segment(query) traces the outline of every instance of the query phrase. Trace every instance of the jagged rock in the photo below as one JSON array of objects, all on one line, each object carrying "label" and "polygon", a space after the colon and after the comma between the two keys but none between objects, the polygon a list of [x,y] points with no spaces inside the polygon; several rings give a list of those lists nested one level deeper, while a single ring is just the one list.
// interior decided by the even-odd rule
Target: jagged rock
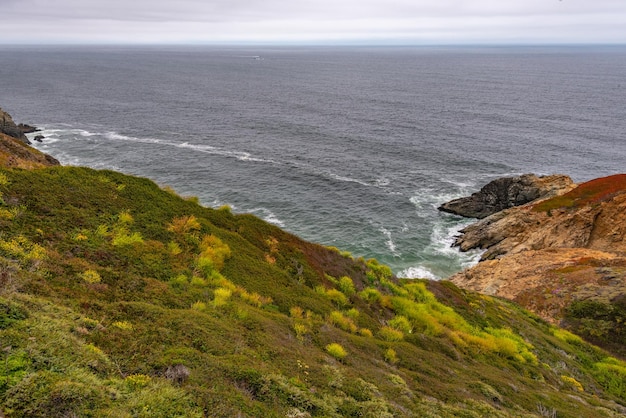
[{"label": "jagged rock", "polygon": [[17,139],[26,144],[30,144],[30,142],[24,133],[14,122],[11,116],[0,108],[0,132]]},{"label": "jagged rock", "polygon": [[23,124],[21,123],[17,125],[20,130],[25,134],[27,133],[31,133],[41,131],[38,128],[27,124]]},{"label": "jagged rock", "polygon": [[481,219],[508,208],[522,205],[538,199],[564,193],[572,189],[575,185],[571,178],[565,175],[537,176],[533,174],[527,174],[515,177],[505,177],[494,180],[486,185],[479,191],[468,197],[456,199],[441,205],[438,209],[442,211],[466,217]]},{"label": "jagged rock", "polygon": [[43,139],[44,139],[46,138],[42,135],[36,135],[33,140],[37,142],[40,142],[41,143]]}]

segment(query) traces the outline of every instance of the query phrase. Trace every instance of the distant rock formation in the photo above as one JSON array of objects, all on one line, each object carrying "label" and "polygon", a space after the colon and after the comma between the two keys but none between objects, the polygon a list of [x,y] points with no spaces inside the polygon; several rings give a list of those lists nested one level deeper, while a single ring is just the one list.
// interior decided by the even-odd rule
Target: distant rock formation
[{"label": "distant rock formation", "polygon": [[438,209],[442,211],[466,217],[481,219],[508,208],[522,205],[538,199],[566,192],[572,189],[575,185],[570,177],[564,175],[538,176],[530,173],[515,177],[505,177],[494,180],[486,185],[479,191],[468,197],[459,198],[443,204]]},{"label": "distant rock formation", "polygon": [[[0,132],[9,136],[17,139],[26,144],[30,144],[30,142],[26,136],[23,129],[19,126],[15,124],[11,116],[0,108]],[[20,125],[23,127],[34,128],[29,126],[25,125]]]},{"label": "distant rock formation", "polygon": [[25,124],[21,123],[16,126],[25,134],[28,133],[30,133],[41,131],[38,128],[27,124]]}]

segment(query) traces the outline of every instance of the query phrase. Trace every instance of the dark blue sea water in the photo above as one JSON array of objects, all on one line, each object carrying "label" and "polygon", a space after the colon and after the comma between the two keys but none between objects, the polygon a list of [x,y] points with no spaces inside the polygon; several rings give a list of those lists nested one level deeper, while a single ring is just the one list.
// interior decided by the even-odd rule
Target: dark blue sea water
[{"label": "dark blue sea water", "polygon": [[251,212],[304,238],[352,252],[354,256],[376,257],[402,276],[446,277],[474,260],[477,254],[461,254],[449,247],[455,232],[468,221],[435,210],[441,202],[472,192],[495,177],[532,172],[541,174],[566,173],[581,181],[626,170],[626,47],[355,48],[187,47],[4,47],[0,47],[0,105],[18,121],[40,125],[46,138],[39,148],[58,158],[62,163],[114,169],[150,178],[185,195],[195,195],[207,206],[231,205],[236,212]]}]

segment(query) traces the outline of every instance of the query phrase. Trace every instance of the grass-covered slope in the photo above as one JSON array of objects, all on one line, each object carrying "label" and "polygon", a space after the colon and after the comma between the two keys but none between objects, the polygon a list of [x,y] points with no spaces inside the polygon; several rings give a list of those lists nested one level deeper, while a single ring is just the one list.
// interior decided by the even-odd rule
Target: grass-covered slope
[{"label": "grass-covered slope", "polygon": [[0,413],[10,417],[86,416],[103,417],[151,417],[256,416],[260,417],[355,416],[479,417],[532,416],[586,417],[621,416],[626,410],[626,365],[569,333],[554,328],[511,303],[460,290],[448,282],[395,280],[388,268],[370,260],[356,260],[338,250],[308,243],[250,215],[233,215],[227,208],[215,210],[201,207],[192,199],[183,199],[145,179],[83,168],[56,167],[38,170],[0,170]]}]

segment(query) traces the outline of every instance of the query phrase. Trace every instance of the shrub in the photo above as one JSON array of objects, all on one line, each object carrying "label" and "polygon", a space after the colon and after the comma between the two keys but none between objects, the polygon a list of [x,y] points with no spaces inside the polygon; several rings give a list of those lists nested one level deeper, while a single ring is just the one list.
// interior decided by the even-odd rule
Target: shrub
[{"label": "shrub", "polygon": [[291,317],[300,319],[303,318],[304,314],[304,310],[300,307],[299,306],[295,306],[290,308],[290,315]]},{"label": "shrub", "polygon": [[128,405],[129,416],[140,418],[169,418],[173,417],[200,418],[204,416],[202,411],[185,391],[164,382],[153,380],[151,384],[141,389],[134,392],[132,397],[129,398]]},{"label": "shrub", "polygon": [[132,390],[134,390],[146,387],[151,381],[151,377],[146,375],[140,374],[135,374],[128,376],[124,379],[124,383]]},{"label": "shrub", "polygon": [[384,352],[383,356],[384,358],[388,363],[395,364],[398,362],[398,359],[396,351],[391,348],[389,348]]},{"label": "shrub", "polygon": [[190,283],[192,286],[199,287],[204,287],[208,284],[206,280],[202,278],[197,276],[193,276],[191,279]]},{"label": "shrub", "polygon": [[231,251],[228,245],[224,243],[217,237],[213,235],[205,235],[202,239],[200,246],[201,252],[199,258],[210,260],[213,268],[220,272],[222,268],[225,260],[230,257]]},{"label": "shrub", "polygon": [[46,257],[46,250],[41,246],[32,242],[26,237],[20,235],[9,240],[0,240],[0,252],[10,256],[16,257],[23,262],[36,264]]},{"label": "shrub", "polygon": [[339,360],[343,360],[347,355],[348,354],[347,352],[340,344],[336,343],[330,343],[332,344],[328,344],[325,348],[326,352],[335,358]]},{"label": "shrub", "polygon": [[81,273],[80,278],[87,283],[92,284],[100,283],[101,281],[101,277],[97,271],[93,270],[86,270],[85,272]]},{"label": "shrub", "polygon": [[326,295],[331,302],[340,307],[346,306],[349,302],[347,297],[340,291],[336,289],[329,289],[326,291]]},{"label": "shrub", "polygon": [[396,330],[400,331],[404,334],[409,334],[413,332],[413,328],[410,322],[406,317],[399,315],[388,321],[388,325]]},{"label": "shrub", "polygon": [[124,228],[123,228],[116,231],[112,241],[112,245],[117,246],[130,246],[135,244],[139,244],[144,242],[142,237],[140,233],[136,232],[130,233]]},{"label": "shrub", "polygon": [[200,230],[201,226],[196,217],[192,215],[188,215],[190,216],[185,216],[174,218],[171,223],[167,225],[167,230],[175,234],[182,235],[190,233],[194,231]]},{"label": "shrub", "polygon": [[392,278],[393,274],[392,270],[388,266],[381,264],[375,259],[367,259],[366,264],[367,269],[366,276],[370,283],[381,282],[386,279],[388,280]]},{"label": "shrub", "polygon": [[358,330],[358,332],[359,334],[364,337],[371,338],[373,337],[373,334],[371,330],[367,328],[362,328]]},{"label": "shrub", "polygon": [[172,256],[176,256],[182,253],[182,250],[179,244],[175,242],[172,241],[167,244],[168,253],[169,252]]},{"label": "shrub", "polygon": [[379,302],[381,298],[381,293],[376,289],[372,287],[368,287],[359,293],[359,296],[369,304],[373,304]]},{"label": "shrub", "polygon": [[395,341],[400,341],[404,338],[404,334],[400,331],[395,329],[388,326],[385,326],[380,329],[378,334],[380,338],[386,341],[394,342]]},{"label": "shrub", "polygon": [[296,336],[299,341],[303,341],[305,335],[309,333],[309,329],[308,328],[305,324],[300,323],[296,323],[292,326],[296,334]]},{"label": "shrub", "polygon": [[565,375],[561,375],[561,379],[565,386],[571,389],[578,390],[576,391],[584,392],[584,389],[581,383],[574,378]]},{"label": "shrub", "polygon": [[132,216],[128,210],[119,213],[117,217],[118,217],[118,222],[121,224],[131,224],[134,220]]},{"label": "shrub", "polygon": [[354,320],[357,320],[360,314],[360,313],[357,308],[352,308],[345,312],[345,314],[346,316]]},{"label": "shrub", "polygon": [[196,301],[191,305],[191,309],[194,310],[201,311],[205,311],[207,307],[206,303],[200,301]]},{"label": "shrub", "polygon": [[598,382],[604,387],[606,391],[621,398],[626,398],[626,363],[613,358],[606,358],[599,362],[594,364],[594,375]]},{"label": "shrub", "polygon": [[131,331],[134,329],[133,324],[127,321],[115,321],[110,325],[121,330],[126,331]]},{"label": "shrub", "polygon": [[357,327],[352,320],[352,319],[345,316],[339,311],[332,311],[329,315],[328,320],[331,324],[345,331],[353,333],[357,332]]},{"label": "shrub", "polygon": [[232,294],[232,290],[222,287],[221,287],[214,290],[214,298],[212,302],[213,306],[217,307],[225,305],[230,298]]},{"label": "shrub", "polygon": [[419,303],[439,303],[435,297],[431,292],[427,290],[425,283],[421,282],[416,282],[414,283],[410,283],[403,286],[407,291],[410,298],[412,300]]},{"label": "shrub", "polygon": [[344,276],[339,279],[338,284],[339,288],[343,294],[344,293],[348,297],[354,294],[355,294],[355,289],[354,284],[351,278],[346,276]]}]

